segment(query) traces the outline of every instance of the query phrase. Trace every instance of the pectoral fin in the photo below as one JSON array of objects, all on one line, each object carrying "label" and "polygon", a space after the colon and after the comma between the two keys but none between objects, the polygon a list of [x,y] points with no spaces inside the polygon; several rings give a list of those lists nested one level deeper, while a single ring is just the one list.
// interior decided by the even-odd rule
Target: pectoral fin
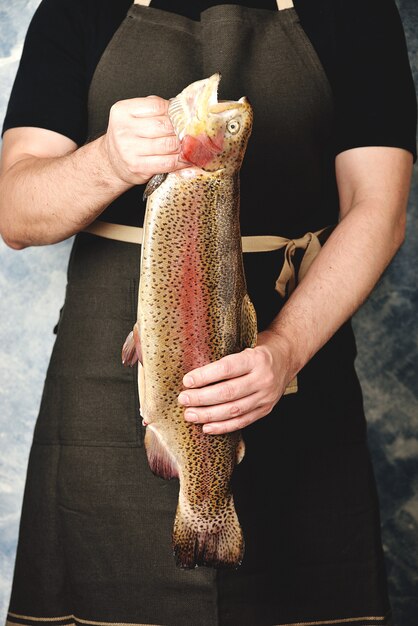
[{"label": "pectoral fin", "polygon": [[247,293],[245,295],[242,303],[241,320],[241,350],[248,347],[253,349],[256,345],[257,339],[257,318],[255,309]]},{"label": "pectoral fin", "polygon": [[134,326],[133,331],[130,332],[126,339],[122,349],[122,361],[123,365],[132,367],[138,360],[142,364],[142,353],[139,332],[138,321]]},{"label": "pectoral fin", "polygon": [[164,174],[157,174],[152,177],[148,182],[144,191],[143,196],[143,200],[145,200],[163,183],[168,175],[167,173],[162,173]]}]

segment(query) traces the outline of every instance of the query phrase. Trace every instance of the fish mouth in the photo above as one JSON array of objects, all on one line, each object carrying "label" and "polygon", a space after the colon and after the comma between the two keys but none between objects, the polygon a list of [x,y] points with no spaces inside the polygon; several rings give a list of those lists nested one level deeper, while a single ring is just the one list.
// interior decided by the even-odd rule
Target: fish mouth
[{"label": "fish mouth", "polygon": [[247,98],[243,97],[236,101],[218,101],[209,107],[209,112],[213,114],[221,114],[228,111],[232,110],[237,109],[240,104],[244,104]]},{"label": "fish mouth", "polygon": [[179,94],[174,98],[171,99],[168,109],[168,114],[173,125],[176,134],[181,142],[191,124],[196,125],[196,121],[201,122],[202,126],[208,114],[221,114],[239,107],[248,101],[244,96],[237,101],[224,100],[218,101],[218,91],[221,78],[220,72],[217,72],[208,78],[193,83],[189,85]]},{"label": "fish mouth", "polygon": [[186,87],[183,91],[170,101],[168,109],[168,115],[173,125],[174,130],[181,144],[181,150],[180,159],[185,162],[206,169],[217,165],[216,159],[223,152],[225,144],[225,123],[229,112],[246,106],[247,102],[245,96],[237,101],[227,100],[218,101],[218,90],[221,77],[221,73],[217,72],[207,78],[193,83]]},{"label": "fish mouth", "polygon": [[188,131],[190,125],[200,126],[199,121],[203,131],[204,121],[208,114],[218,105],[218,89],[221,78],[221,74],[218,72],[207,78],[193,83],[189,85],[179,94],[175,98],[171,99],[168,109],[168,115],[173,125],[176,134],[181,142]]},{"label": "fish mouth", "polygon": [[221,74],[217,72],[207,79],[203,81],[203,84],[200,92],[197,96],[197,101],[196,116],[198,120],[204,120],[207,116],[210,113],[219,105],[218,98],[218,91],[221,78]]}]

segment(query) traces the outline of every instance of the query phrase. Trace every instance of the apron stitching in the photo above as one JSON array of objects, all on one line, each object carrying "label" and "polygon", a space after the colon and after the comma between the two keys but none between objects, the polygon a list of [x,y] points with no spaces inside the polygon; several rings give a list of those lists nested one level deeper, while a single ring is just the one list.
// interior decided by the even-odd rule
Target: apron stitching
[{"label": "apron stitching", "polygon": [[[343,618],[332,620],[301,622],[295,622],[284,624],[277,624],[276,626],[328,626],[343,624],[358,626],[368,626],[372,624],[377,626],[377,622],[385,622],[390,613],[383,616],[366,616],[350,618]],[[33,617],[9,612],[8,616],[17,618],[23,620],[38,622],[42,621],[47,622],[51,622],[64,621],[73,619],[77,622],[88,625],[101,626],[158,626],[156,625],[133,622],[106,622],[90,620],[79,618],[74,615],[70,615],[59,617]]]}]

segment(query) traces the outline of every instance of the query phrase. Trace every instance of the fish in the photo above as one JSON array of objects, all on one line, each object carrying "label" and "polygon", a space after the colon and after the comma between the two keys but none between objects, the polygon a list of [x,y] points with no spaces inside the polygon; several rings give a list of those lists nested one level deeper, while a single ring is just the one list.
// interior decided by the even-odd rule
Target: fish
[{"label": "fish", "polygon": [[169,102],[168,113],[181,146],[180,158],[190,165],[184,169],[152,178],[146,190],[147,198],[141,254],[137,320],[122,349],[122,362],[130,367],[138,361],[138,379],[141,415],[145,426],[145,447],[149,465],[154,474],[166,479],[179,478],[179,495],[172,533],[173,553],[178,566],[187,569],[202,565],[217,568],[236,568],[242,563],[245,542],[234,504],[230,483],[234,468],[244,458],[245,448],[241,431],[216,435],[204,433],[201,425],[186,422],[178,397],[184,387],[182,381],[187,372],[228,355],[257,345],[257,315],[247,292],[242,255],[239,215],[239,173],[252,128],[253,111],[247,97],[234,101],[218,101],[219,72],[209,77],[191,84]]}]

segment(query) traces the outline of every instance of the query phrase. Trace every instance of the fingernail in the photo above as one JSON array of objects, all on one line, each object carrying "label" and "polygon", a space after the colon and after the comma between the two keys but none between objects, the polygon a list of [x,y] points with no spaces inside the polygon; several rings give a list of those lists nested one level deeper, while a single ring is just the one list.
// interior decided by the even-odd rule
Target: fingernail
[{"label": "fingernail", "polygon": [[213,429],[213,427],[209,425],[204,425],[202,428],[203,432],[207,434],[210,434],[214,432]]},{"label": "fingernail", "polygon": [[188,375],[187,374],[184,378],[184,382],[185,386],[186,386],[190,387],[194,385],[194,381],[192,377]]},{"label": "fingernail", "polygon": [[188,412],[186,412],[185,415],[185,419],[188,421],[192,422],[196,422],[198,419],[198,418],[197,414]]},{"label": "fingernail", "polygon": [[190,399],[188,395],[182,392],[179,396],[178,399],[181,404],[186,405],[190,404]]}]

